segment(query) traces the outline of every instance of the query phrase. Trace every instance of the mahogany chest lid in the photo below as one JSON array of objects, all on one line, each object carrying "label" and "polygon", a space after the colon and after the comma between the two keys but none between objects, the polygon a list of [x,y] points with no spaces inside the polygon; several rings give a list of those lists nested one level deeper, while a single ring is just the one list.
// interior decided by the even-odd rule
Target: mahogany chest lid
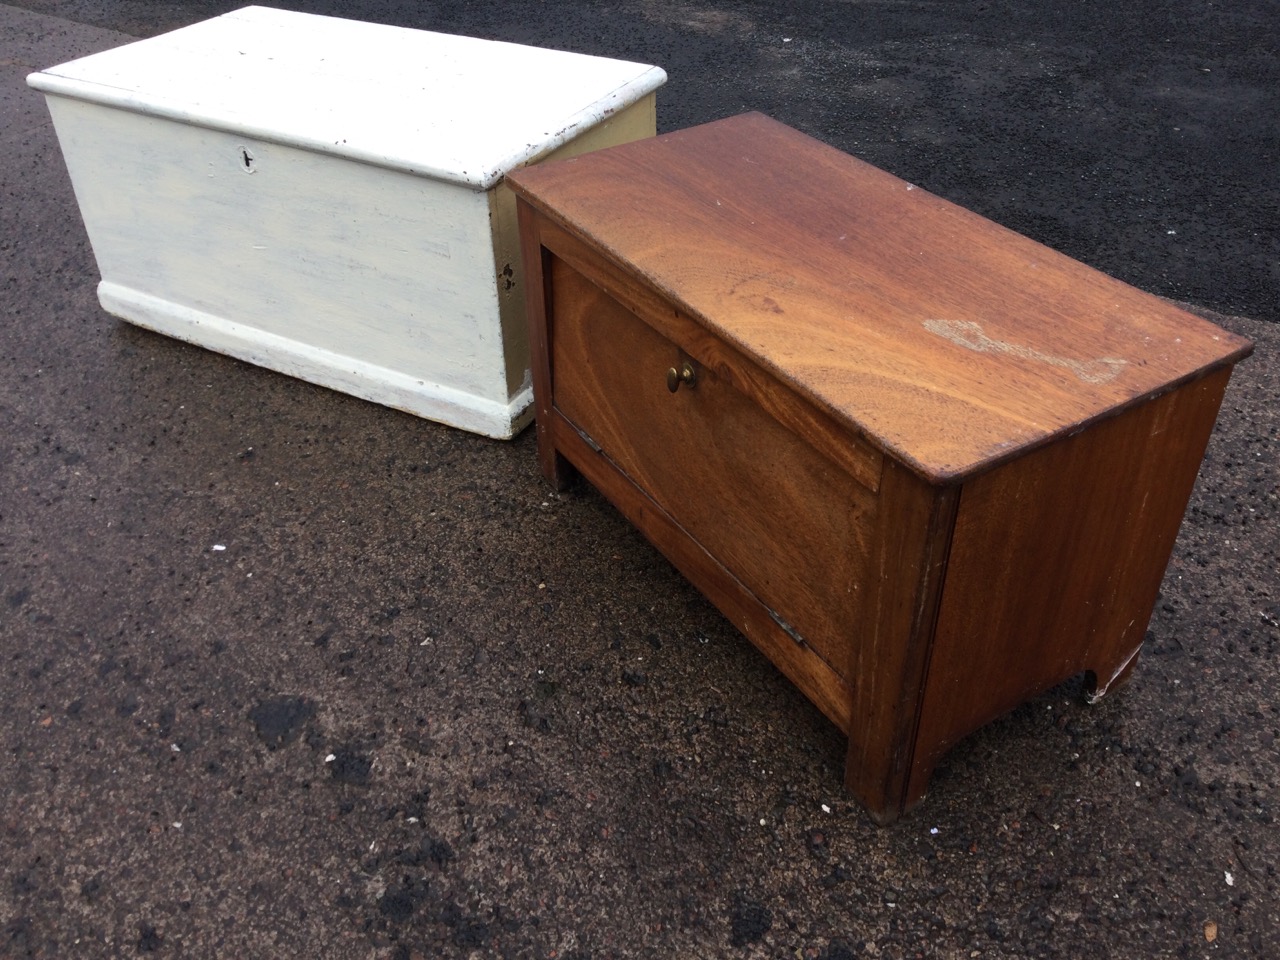
[{"label": "mahogany chest lid", "polygon": [[513,173],[507,178],[520,195],[554,221],[594,247],[717,336],[740,347],[800,393],[932,482],[951,482],[1249,354],[1250,342],[757,113],[745,115]]}]

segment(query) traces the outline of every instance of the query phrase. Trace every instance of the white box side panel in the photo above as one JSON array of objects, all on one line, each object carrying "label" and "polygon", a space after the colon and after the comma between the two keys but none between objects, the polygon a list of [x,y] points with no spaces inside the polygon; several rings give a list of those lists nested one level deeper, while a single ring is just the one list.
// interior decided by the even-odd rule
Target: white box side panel
[{"label": "white box side panel", "polygon": [[[508,386],[514,392],[528,382],[530,364],[526,297],[527,289],[521,257],[515,195],[504,180],[490,191],[495,267],[503,328],[505,332]],[[654,94],[650,94],[556,149],[537,162],[549,162],[566,159],[599,149],[653,136],[656,130],[656,103]]]},{"label": "white box side panel", "polygon": [[104,281],[165,302],[337,357],[343,356],[504,405],[510,402],[494,278],[488,199],[483,192],[293,148],[52,96],[49,106]]}]

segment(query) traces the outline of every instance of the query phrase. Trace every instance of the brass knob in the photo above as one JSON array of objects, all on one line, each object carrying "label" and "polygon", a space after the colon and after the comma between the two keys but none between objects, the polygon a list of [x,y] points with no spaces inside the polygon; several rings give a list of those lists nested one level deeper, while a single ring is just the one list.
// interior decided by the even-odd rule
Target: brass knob
[{"label": "brass knob", "polygon": [[686,360],[678,367],[671,367],[667,372],[667,389],[673,393],[677,392],[682,383],[686,384],[691,387],[695,385],[697,378],[697,373],[691,362]]}]

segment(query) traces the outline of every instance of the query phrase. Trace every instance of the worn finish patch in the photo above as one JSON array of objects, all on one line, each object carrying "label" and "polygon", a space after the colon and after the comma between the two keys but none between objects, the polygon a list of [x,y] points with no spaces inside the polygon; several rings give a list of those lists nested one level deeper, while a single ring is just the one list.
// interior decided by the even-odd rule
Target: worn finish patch
[{"label": "worn finish patch", "polygon": [[999,353],[1068,370],[1084,383],[1101,384],[1115,379],[1128,363],[1123,359],[1106,357],[1095,360],[1082,360],[1052,355],[1021,344],[995,339],[987,335],[980,324],[972,321],[929,319],[922,323],[926,330],[955,344],[978,353]]}]

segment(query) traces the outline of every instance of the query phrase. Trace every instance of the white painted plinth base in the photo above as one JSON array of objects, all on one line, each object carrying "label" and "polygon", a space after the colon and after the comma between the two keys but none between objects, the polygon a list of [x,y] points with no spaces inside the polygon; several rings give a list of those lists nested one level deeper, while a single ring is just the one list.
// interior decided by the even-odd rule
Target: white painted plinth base
[{"label": "white painted plinth base", "polygon": [[496,439],[510,439],[533,419],[532,390],[529,379],[507,404],[438,383],[417,379],[401,371],[323,349],[250,326],[243,325],[104,280],[98,286],[99,301],[108,313],[141,327],[219,352],[277,372],[425,418]]}]

